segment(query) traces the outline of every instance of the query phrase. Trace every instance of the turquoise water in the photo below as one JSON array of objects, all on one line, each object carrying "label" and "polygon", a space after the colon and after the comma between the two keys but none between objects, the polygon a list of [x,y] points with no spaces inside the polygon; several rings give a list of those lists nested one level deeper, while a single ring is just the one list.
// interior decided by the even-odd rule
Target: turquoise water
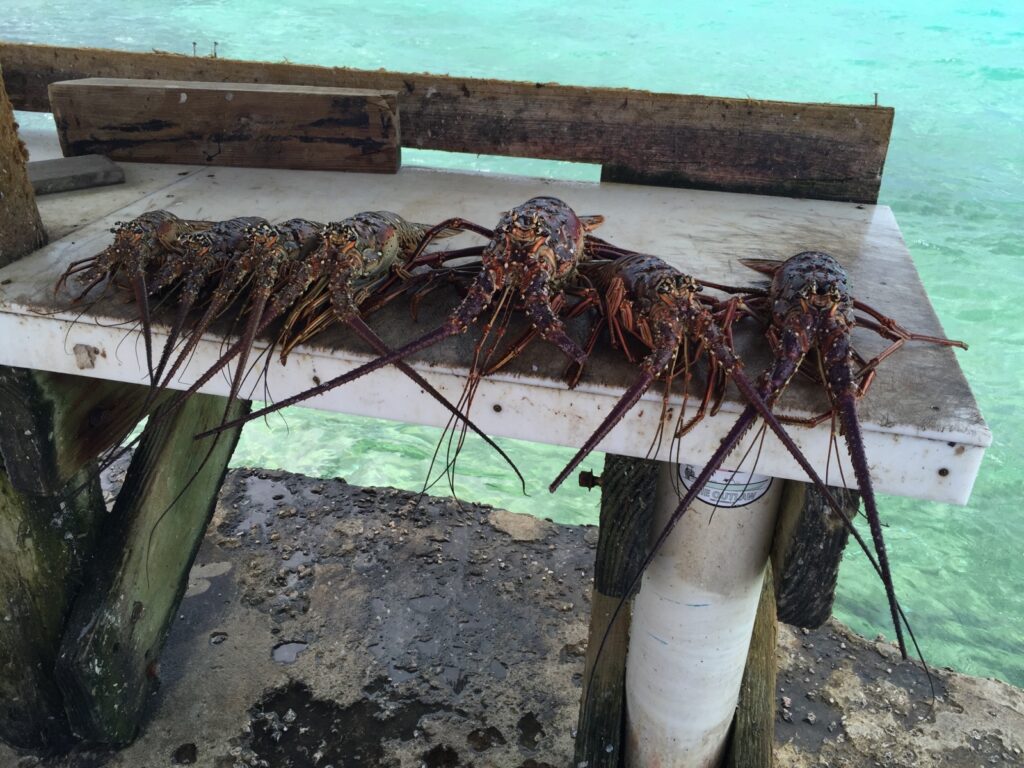
[{"label": "turquoise water", "polygon": [[[190,53],[195,40],[202,55],[217,41],[221,56],[600,85],[779,100],[872,103],[895,106],[896,118],[880,201],[892,206],[948,335],[971,342],[961,361],[995,436],[967,508],[888,498],[881,499],[898,590],[931,662],[1024,685],[1024,597],[1022,583],[1024,417],[1017,406],[1024,372],[1024,272],[1021,230],[1024,223],[1024,3],[1016,2],[822,2],[691,3],[509,3],[493,9],[479,3],[376,2],[371,4],[314,2],[132,2],[129,9],[108,0],[39,3],[33,0],[5,0],[0,36],[6,39]],[[420,488],[437,435],[431,430],[293,410],[286,421],[247,427],[234,463],[274,466],[358,482]],[[542,490],[566,451],[503,440],[528,476],[531,496],[525,497],[488,451],[472,447],[461,460],[459,496],[570,522],[594,521],[598,496],[570,488],[551,498]],[[844,561],[836,613],[860,632],[891,634],[882,590],[862,557],[851,551]],[[595,178],[594,169],[486,158],[450,157],[444,161],[493,170]],[[411,163],[432,159],[409,153]]]}]

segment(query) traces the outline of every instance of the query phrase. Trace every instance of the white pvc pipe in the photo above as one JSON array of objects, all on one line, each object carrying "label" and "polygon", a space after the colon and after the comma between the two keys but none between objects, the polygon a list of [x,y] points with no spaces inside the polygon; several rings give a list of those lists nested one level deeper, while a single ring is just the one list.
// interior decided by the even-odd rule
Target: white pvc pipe
[{"label": "white pvc pipe", "polygon": [[[634,602],[626,676],[627,722],[626,763],[629,768],[702,768],[719,764],[737,701],[782,489],[782,481],[765,478],[730,477],[730,473],[719,472],[702,496],[711,501],[720,496],[718,509],[698,500],[686,513],[646,573]],[[653,535],[658,534],[680,501],[671,480],[681,469],[685,480],[686,466],[662,463]]]}]

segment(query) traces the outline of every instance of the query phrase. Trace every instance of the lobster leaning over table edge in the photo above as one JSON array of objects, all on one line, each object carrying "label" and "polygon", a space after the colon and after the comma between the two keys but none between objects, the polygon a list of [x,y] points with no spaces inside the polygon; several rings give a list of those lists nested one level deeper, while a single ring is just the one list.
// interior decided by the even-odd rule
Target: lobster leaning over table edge
[{"label": "lobster leaning over table edge", "polygon": [[[256,335],[296,304],[277,343],[286,342],[288,349],[326,327],[332,318],[347,325],[382,355],[390,350],[360,316],[358,307],[401,273],[401,265],[416,249],[428,228],[386,211],[362,213],[324,226],[296,218],[276,227],[259,218],[248,217],[221,222],[193,222],[201,226],[182,232],[180,238],[166,237],[158,244],[171,253],[150,256],[147,263],[155,274],[150,283],[154,290],[179,291],[179,309],[157,370],[163,372],[178,336],[183,332],[188,310],[203,299],[204,289],[215,288],[202,317],[188,333],[185,347],[159,383],[152,385],[140,413],[146,412],[194,349],[211,320],[230,303],[229,298],[241,296],[249,278],[254,276],[254,288],[245,298],[249,316],[244,333],[198,380],[155,410],[151,418],[158,419],[170,414],[236,356],[242,356],[232,381],[230,398],[236,397],[244,377],[245,362]],[[131,258],[123,237],[99,256],[75,264],[87,263],[91,289],[100,266],[99,280],[116,273],[122,261]],[[464,419],[463,414],[419,374],[403,363],[397,364],[402,371],[453,414],[453,418]],[[114,230],[133,232],[151,220],[178,219],[158,210]],[[467,426],[500,454],[523,483],[522,475],[505,452],[475,425],[466,419]],[[325,293],[331,299],[329,318],[315,312]],[[102,461],[101,470],[125,452],[135,440]],[[287,335],[300,318],[309,322],[293,339]],[[75,272],[70,268],[58,280],[58,291]],[[245,252],[271,251],[267,257],[245,257]],[[423,261],[440,260],[446,253],[427,254]],[[258,269],[263,262],[271,262],[272,270]],[[110,258],[115,251],[120,261]]]},{"label": "lobster leaning over table edge", "polygon": [[[803,252],[785,261],[741,260],[746,265],[773,277],[768,292],[748,292],[741,302],[752,311],[766,305],[772,318],[767,334],[776,359],[760,378],[756,392],[763,404],[773,407],[812,349],[817,351],[825,378],[823,384],[833,408],[827,414],[799,422],[813,425],[830,416],[838,419],[844,434],[871,531],[875,557],[841,506],[808,466],[804,469],[865,553],[884,585],[902,657],[908,658],[901,625],[906,624],[918,654],[922,655],[895,595],[856,410],[856,401],[870,389],[878,364],[911,340],[967,349],[966,343],[912,332],[850,295],[845,271],[832,256],[819,252]],[[608,623],[610,629],[620,609],[639,586],[642,575],[689,507],[761,413],[756,400],[750,401],[697,478],[693,481],[655,541]],[[850,332],[855,325],[868,328],[892,343],[878,355],[867,362],[860,359],[851,346]],[[553,489],[569,473],[563,472],[553,485]],[[612,427],[610,416],[599,430]],[[608,635],[607,630],[598,650],[599,656]],[[621,269],[630,263],[624,260],[618,265]],[[599,269],[614,269],[614,264]],[[868,316],[856,316],[855,310]]]}]

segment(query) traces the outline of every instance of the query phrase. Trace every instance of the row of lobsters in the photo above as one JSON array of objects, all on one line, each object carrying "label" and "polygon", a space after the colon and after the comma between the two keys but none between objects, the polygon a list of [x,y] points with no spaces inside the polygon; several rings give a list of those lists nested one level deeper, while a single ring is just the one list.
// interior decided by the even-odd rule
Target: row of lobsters
[{"label": "row of lobsters", "polygon": [[[158,411],[156,419],[227,366],[232,365],[230,400],[235,400],[247,375],[255,338],[275,332],[265,365],[276,348],[283,363],[293,348],[337,323],[348,327],[374,348],[380,357],[343,375],[204,434],[213,434],[314,396],[393,363],[469,428],[482,435],[468,415],[479,379],[499,369],[537,338],[558,348],[569,361],[568,383],[574,386],[602,334],[639,370],[636,377],[604,420],[549,487],[553,492],[656,381],[664,382],[666,402],[674,382],[690,387],[694,365],[705,371],[696,416],[676,422],[672,435],[678,439],[720,401],[729,380],[748,403],[713,457],[688,490],[648,556],[647,563],[716,470],[760,417],[790,452],[838,515],[847,516],[772,410],[794,375],[802,370],[823,385],[831,410],[814,421],[830,418],[843,432],[873,540],[873,549],[847,524],[884,582],[899,646],[906,657],[900,610],[893,587],[856,410],[857,401],[868,391],[879,364],[910,339],[966,348],[962,342],[916,334],[852,297],[843,267],[825,252],[803,252],[783,262],[745,261],[747,265],[772,277],[767,289],[728,289],[683,273],[656,256],[623,249],[593,235],[603,217],[578,215],[564,201],[538,196],[502,214],[493,228],[456,218],[428,227],[384,211],[360,213],[327,225],[296,218],[277,225],[255,216],[216,222],[183,220],[165,211],[153,211],[113,228],[114,242],[100,254],[69,265],[56,288],[79,282],[78,301],[103,282],[130,290],[137,307],[154,399],[184,365],[213,321],[229,312],[241,329],[214,366]],[[404,293],[417,298],[446,276],[458,281],[463,296],[439,326],[391,350],[365,321],[367,314]],[[411,354],[477,325],[479,334],[462,398],[453,405],[402,360]],[[774,356],[770,367],[752,380],[732,347],[732,327],[747,317],[761,323]],[[890,343],[882,353],[867,361],[854,351],[849,336],[855,326],[869,328]],[[157,301],[175,308],[163,350],[152,349],[150,306]],[[444,250],[437,241],[462,231],[474,232],[487,240],[480,246]],[[511,313],[521,313],[529,330],[501,348],[503,330]],[[569,318],[591,318],[587,338],[575,339],[566,325]],[[722,289],[723,299],[709,296],[708,287]]]}]

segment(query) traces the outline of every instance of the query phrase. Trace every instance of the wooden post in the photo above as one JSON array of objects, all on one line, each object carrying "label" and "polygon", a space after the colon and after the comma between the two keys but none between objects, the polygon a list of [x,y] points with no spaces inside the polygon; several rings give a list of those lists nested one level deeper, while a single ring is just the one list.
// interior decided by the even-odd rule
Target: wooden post
[{"label": "wooden post", "polygon": [[[786,482],[773,545],[772,560],[779,620],[792,625],[809,629],[821,626],[831,615],[840,563],[849,534],[841,518],[828,507],[817,488],[801,482]],[[856,515],[860,496],[852,491],[832,487],[831,491],[850,519]]]},{"label": "wooden post", "polygon": [[776,652],[778,627],[772,570],[770,562],[766,571],[741,687],[740,697],[724,768],[771,768],[773,764],[776,681],[777,677]]},{"label": "wooden post", "polygon": [[27,148],[17,135],[17,125],[14,120],[13,109],[4,85],[2,68],[0,68],[0,267],[10,263],[44,244],[46,236],[35,202],[33,190],[26,169],[28,155]]},{"label": "wooden post", "polygon": [[[38,493],[27,493],[12,481],[12,477],[41,479],[48,473],[30,459],[26,463],[15,446],[29,446],[27,453],[52,454],[53,439],[49,430],[33,430],[34,419],[23,411],[24,401],[14,397],[10,388],[0,386],[0,738],[21,748],[56,750],[68,746],[72,739],[52,671],[63,623],[74,590],[83,553],[88,551],[95,520],[104,507],[96,484],[74,499],[61,499],[45,481],[33,487],[31,481],[23,484]],[[27,152],[16,131],[12,108],[0,75],[0,267],[14,261],[40,246],[46,239],[26,171]],[[17,369],[0,368],[0,384],[9,383],[9,377],[18,375]],[[86,471],[77,476],[84,483]]]},{"label": "wooden post", "polygon": [[[633,580],[647,551],[659,466],[657,462],[607,454],[602,477],[600,524],[591,607],[591,614],[580,712],[575,743],[575,765],[585,764],[590,768],[617,768],[622,758],[625,664],[629,633],[629,609],[621,610],[609,630],[611,618]],[[607,637],[599,660],[596,655],[607,632]]]},{"label": "wooden post", "polygon": [[149,392],[148,387],[20,368],[0,366],[0,441],[12,485],[21,492],[34,495],[55,496],[66,492],[70,480],[91,464],[94,458],[112,446],[123,435],[128,433],[143,416],[141,409]]},{"label": "wooden post", "polygon": [[[187,584],[187,576],[214,508],[217,494],[240,431],[239,427],[220,436],[210,453],[211,440],[195,442],[193,436],[222,422],[226,398],[196,394],[171,415],[151,421],[133,459],[111,516],[102,532],[97,553],[69,619],[56,668],[69,717],[76,732],[88,740],[114,745],[130,743],[137,731],[145,701],[153,685],[157,660]],[[248,412],[248,401],[235,401],[226,417],[231,420]]]},{"label": "wooden post", "polygon": [[64,621],[79,586],[83,567],[92,553],[99,527],[106,514],[94,458],[136,422],[148,388],[17,368],[0,366],[0,525],[0,699],[0,738],[22,748],[60,749],[71,745],[71,735],[54,675],[54,665],[63,632]]},{"label": "wooden post", "polygon": [[79,582],[82,563],[90,553],[104,508],[98,483],[89,483],[91,468],[83,469],[72,481],[86,486],[84,491],[64,501],[58,496],[34,496],[16,491],[0,462],[0,739],[20,748],[53,751],[69,748],[73,740],[53,671],[65,618]]}]

